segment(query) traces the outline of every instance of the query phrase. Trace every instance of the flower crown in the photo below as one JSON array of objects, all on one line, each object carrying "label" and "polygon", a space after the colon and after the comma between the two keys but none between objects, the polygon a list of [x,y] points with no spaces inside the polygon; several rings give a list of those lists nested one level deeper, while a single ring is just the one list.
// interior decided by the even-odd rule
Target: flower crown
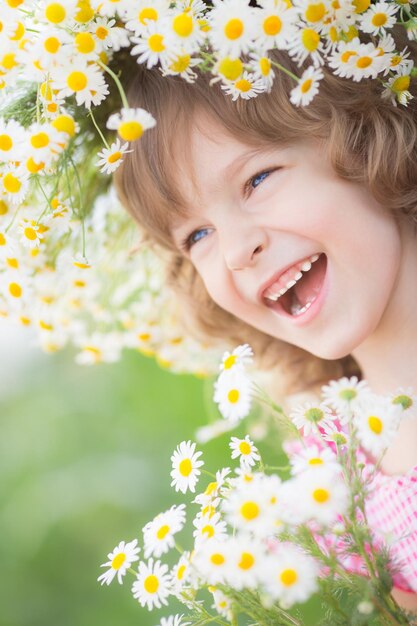
[{"label": "flower crown", "polygon": [[[151,252],[138,245],[136,230],[119,206],[107,176],[115,171],[144,132],[156,124],[150,112],[130,108],[121,81],[129,59],[193,83],[197,78],[196,70],[213,73],[213,81],[220,81],[226,97],[248,99],[270,90],[277,71],[289,74],[295,83],[288,97],[295,106],[307,106],[319,90],[324,65],[335,75],[354,80],[371,79],[380,80],[382,96],[406,106],[412,97],[409,88],[416,71],[408,49],[399,50],[393,35],[401,23],[411,41],[417,38],[417,13],[413,0],[384,1],[356,0],[216,0],[210,3],[200,0],[0,0],[0,175],[0,314],[37,329],[38,343],[50,352],[72,342],[79,347],[78,361],[87,363],[116,360],[124,346],[158,354],[162,362],[176,369],[210,370],[211,351],[185,338],[179,330],[175,308],[162,286],[162,269]],[[272,59],[271,50],[283,50],[300,69],[299,77]]]}]

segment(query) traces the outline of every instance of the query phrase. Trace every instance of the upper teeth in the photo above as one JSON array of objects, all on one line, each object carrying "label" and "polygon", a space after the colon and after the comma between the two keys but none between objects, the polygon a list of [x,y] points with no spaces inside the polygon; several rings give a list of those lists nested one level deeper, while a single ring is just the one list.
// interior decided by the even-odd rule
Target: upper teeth
[{"label": "upper teeth", "polygon": [[308,272],[311,268],[313,263],[317,261],[320,255],[318,254],[314,254],[297,267],[297,271],[293,277],[286,283],[286,285],[276,292],[271,291],[265,296],[267,299],[275,302],[291,288],[301,279],[304,273]]}]

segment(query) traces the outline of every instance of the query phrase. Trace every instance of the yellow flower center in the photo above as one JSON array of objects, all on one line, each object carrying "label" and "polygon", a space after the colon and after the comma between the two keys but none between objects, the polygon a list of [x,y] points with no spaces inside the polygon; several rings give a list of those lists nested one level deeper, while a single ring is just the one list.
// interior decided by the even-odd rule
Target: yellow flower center
[{"label": "yellow flower center", "polygon": [[6,3],[12,8],[16,8],[23,4],[24,0],[6,0]]},{"label": "yellow flower center", "polygon": [[160,540],[164,539],[170,530],[170,528],[168,525],[164,525],[160,527],[157,532],[157,538]]},{"label": "yellow flower center", "polygon": [[356,66],[361,69],[367,68],[368,66],[372,64],[372,58],[367,56],[365,56],[359,58],[356,63]]},{"label": "yellow flower center", "polygon": [[235,389],[233,389],[229,391],[227,396],[228,400],[231,404],[234,404],[238,402],[239,398],[239,391]]},{"label": "yellow flower center", "polygon": [[371,431],[375,434],[380,435],[383,429],[383,424],[380,418],[376,416],[371,415],[368,419],[368,424]]},{"label": "yellow flower center", "polygon": [[45,100],[51,100],[53,95],[53,91],[49,82],[50,81],[44,81],[40,86],[40,92],[42,96]]},{"label": "yellow flower center", "polygon": [[311,465],[318,465],[323,464],[323,460],[320,458],[317,457],[309,459],[308,463]]},{"label": "yellow flower center", "polygon": [[393,91],[398,93],[404,91],[408,89],[410,85],[410,76],[401,76],[394,80],[394,81],[391,87]]},{"label": "yellow flower center", "polygon": [[14,258],[7,258],[6,261],[7,265],[13,269],[18,269],[19,267],[19,263],[18,259]]},{"label": "yellow flower center", "polygon": [[387,21],[387,17],[385,13],[376,13],[372,18],[372,24],[377,27],[380,27],[384,25]]},{"label": "yellow flower center", "polygon": [[178,36],[186,38],[190,36],[193,31],[193,20],[191,16],[187,13],[184,12],[174,17],[172,27],[174,31]]},{"label": "yellow flower center", "polygon": [[358,14],[362,13],[368,9],[370,5],[370,0],[353,0],[352,4],[355,8],[355,13],[359,13]]},{"label": "yellow flower center", "polygon": [[1,65],[7,70],[12,70],[17,64],[14,53],[8,53],[3,56],[3,57],[1,61]]},{"label": "yellow flower center", "polygon": [[224,33],[227,39],[235,40],[242,36],[244,30],[244,26],[241,20],[237,18],[233,18],[227,22],[224,28]]},{"label": "yellow flower center", "polygon": [[110,164],[117,162],[122,157],[122,153],[119,151],[117,151],[109,155],[107,159],[108,163],[112,163]]},{"label": "yellow flower center", "polygon": [[159,34],[152,34],[148,39],[148,44],[151,51],[156,52],[161,52],[165,50],[165,46],[163,42],[163,36]]},{"label": "yellow flower center", "polygon": [[354,51],[352,51],[346,50],[341,56],[341,61],[345,63],[347,63],[351,57],[356,55],[358,54]]},{"label": "yellow flower center", "polygon": [[31,241],[35,241],[37,239],[37,235],[36,231],[32,228],[30,227],[26,227],[24,230],[24,235],[27,239]]},{"label": "yellow flower center", "polygon": [[20,191],[22,184],[20,180],[11,173],[9,171],[3,178],[3,185],[7,192],[12,193],[17,193]]},{"label": "yellow flower center", "polygon": [[144,587],[147,592],[152,594],[156,593],[159,587],[159,582],[158,578],[154,575],[149,575],[144,581]]},{"label": "yellow flower center", "polygon": [[0,233],[0,246],[5,246],[6,244],[6,239],[2,233]]},{"label": "yellow flower center", "polygon": [[226,57],[219,63],[219,67],[218,69],[219,73],[223,75],[227,80],[235,80],[239,78],[243,71],[243,62],[239,59],[233,59]]},{"label": "yellow flower center", "polygon": [[72,285],[78,288],[84,288],[86,285],[85,281],[79,280],[74,280]]},{"label": "yellow flower center", "polygon": [[91,33],[81,32],[75,36],[74,43],[77,51],[83,54],[88,54],[95,50],[96,45],[93,37]]},{"label": "yellow flower center", "polygon": [[55,54],[60,48],[61,47],[61,43],[58,38],[57,38],[53,36],[46,38],[44,42],[44,47],[47,52],[51,54]]},{"label": "yellow flower center", "polygon": [[177,73],[181,73],[185,71],[189,66],[191,58],[189,54],[184,54],[186,55],[181,55],[176,58],[176,60],[171,63],[170,68],[173,71]]},{"label": "yellow flower center", "polygon": [[214,536],[214,529],[212,525],[206,525],[201,529],[201,533],[204,535],[205,535],[210,538]]},{"label": "yellow flower center", "polygon": [[251,91],[250,90],[252,86],[251,82],[245,79],[240,79],[236,81],[235,86],[238,90],[245,93],[249,91]]},{"label": "yellow flower center", "polygon": [[223,555],[219,553],[216,553],[212,554],[210,559],[213,565],[219,566],[223,564],[225,561],[225,559]]},{"label": "yellow flower center", "polygon": [[122,139],[129,142],[134,141],[140,138],[144,131],[143,126],[139,122],[135,121],[130,121],[126,122],[122,122],[118,129],[118,133]]},{"label": "yellow flower center", "polygon": [[113,569],[118,570],[122,566],[126,559],[126,554],[124,553],[119,553],[114,557],[112,561],[111,566]]},{"label": "yellow flower center", "polygon": [[328,500],[330,496],[329,492],[325,489],[321,488],[317,488],[319,489],[314,490],[312,495],[314,500],[318,503],[320,504],[324,503]]},{"label": "yellow flower center", "polygon": [[255,502],[249,501],[243,504],[240,509],[240,512],[242,516],[245,520],[250,521],[254,519],[259,515],[260,511],[259,507]]},{"label": "yellow flower center", "polygon": [[183,564],[178,568],[176,576],[178,580],[182,580],[183,577],[186,569],[186,566]]},{"label": "yellow flower center", "polygon": [[244,570],[248,570],[249,569],[254,565],[255,561],[255,560],[252,554],[245,552],[244,551],[241,555],[241,559],[238,565],[239,568]]},{"label": "yellow flower center", "polygon": [[306,10],[305,15],[307,21],[314,23],[322,20],[326,12],[325,7],[323,3],[319,3],[315,4],[309,4]]},{"label": "yellow flower center", "polygon": [[153,8],[148,7],[143,9],[139,12],[138,17],[139,22],[145,25],[147,20],[157,21],[158,17],[158,15],[157,11]]},{"label": "yellow flower center", "polygon": [[100,26],[96,29],[95,33],[98,39],[103,40],[105,40],[108,35],[108,29],[103,26]]},{"label": "yellow flower center", "polygon": [[179,465],[179,471],[181,475],[185,477],[189,476],[192,471],[192,465],[191,460],[187,458],[182,460]]},{"label": "yellow flower center", "polygon": [[284,570],[280,573],[280,580],[282,584],[288,587],[293,585],[297,580],[298,576],[297,577],[297,572],[293,569],[289,568]]},{"label": "yellow flower center", "polygon": [[259,65],[261,72],[263,76],[268,76],[270,72],[271,68],[271,61],[266,57],[262,57],[259,61]]},{"label": "yellow flower center", "polygon": [[225,370],[226,369],[231,369],[236,362],[237,358],[236,355],[229,355],[225,360],[223,364]]},{"label": "yellow flower center", "polygon": [[281,31],[282,25],[282,20],[276,15],[271,15],[266,18],[263,23],[263,27],[265,34],[269,36],[273,36],[277,35]]},{"label": "yellow flower center", "polygon": [[312,29],[304,29],[301,37],[302,43],[304,47],[308,52],[312,52],[316,50],[318,46],[320,41],[320,37],[318,33]]},{"label": "yellow flower center", "polygon": [[13,144],[13,142],[10,136],[8,135],[2,134],[4,135],[0,135],[0,150],[4,151],[8,151],[12,148]]},{"label": "yellow flower center", "polygon": [[242,441],[239,445],[239,449],[241,453],[242,454],[246,455],[250,454],[251,450],[251,448],[250,444],[246,441]]},{"label": "yellow flower center", "polygon": [[9,293],[10,293],[12,297],[19,298],[22,296],[22,290],[21,286],[14,282],[13,282],[9,284]]},{"label": "yellow flower center", "polygon": [[312,79],[308,79],[304,81],[301,86],[301,91],[302,93],[306,93],[311,89],[312,83]]},{"label": "yellow flower center", "polygon": [[47,323],[42,320],[39,320],[39,327],[43,330],[48,331],[52,331],[53,329],[53,325]]},{"label": "yellow flower center", "polygon": [[86,88],[88,82],[87,77],[83,72],[79,71],[73,71],[68,75],[67,80],[67,84],[70,89],[75,92],[81,91]]},{"label": "yellow flower center", "polygon": [[90,21],[94,16],[94,11],[91,7],[89,0],[79,0],[77,4],[78,11],[75,16],[75,20],[80,23],[86,23]]},{"label": "yellow flower center", "polygon": [[54,119],[51,123],[54,128],[60,132],[65,132],[71,137],[75,135],[75,123],[73,118],[68,115],[60,115]]},{"label": "yellow flower center", "polygon": [[66,12],[64,7],[59,3],[50,3],[46,8],[45,12],[45,16],[48,21],[52,23],[57,24],[63,21],[66,16]]},{"label": "yellow flower center", "polygon": [[39,132],[31,137],[30,142],[31,140],[31,145],[36,149],[38,149],[46,147],[49,143],[49,138],[47,134],[43,132]]},{"label": "yellow flower center", "polygon": [[8,207],[6,203],[2,200],[0,200],[0,215],[6,215],[8,212]]}]

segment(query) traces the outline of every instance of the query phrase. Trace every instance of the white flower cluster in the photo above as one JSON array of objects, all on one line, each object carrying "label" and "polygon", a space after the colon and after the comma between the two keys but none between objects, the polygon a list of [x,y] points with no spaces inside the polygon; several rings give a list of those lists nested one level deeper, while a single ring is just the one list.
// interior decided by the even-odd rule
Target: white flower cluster
[{"label": "white flower cluster", "polygon": [[[345,577],[344,553],[336,549],[355,546],[355,558],[361,558],[363,546],[357,547],[352,512],[358,497],[367,497],[366,476],[357,474],[357,463],[350,460],[366,451],[377,458],[390,444],[401,419],[414,412],[417,399],[408,388],[389,398],[372,395],[366,384],[353,377],[332,381],[323,388],[323,403],[315,405],[307,404],[293,412],[292,420],[306,435],[284,443],[290,474],[285,480],[266,466],[257,448],[248,435],[243,438],[230,437],[231,458],[240,464],[235,469],[221,468],[192,502],[200,507],[193,517],[193,547],[185,552],[178,545],[176,536],[186,526],[185,504],[176,505],[158,515],[143,528],[144,561],[140,561],[132,588],[133,597],[150,610],[168,604],[170,595],[176,597],[196,613],[203,611],[198,591],[207,588],[213,593],[213,608],[231,623],[236,623],[236,593],[247,591],[254,593],[252,600],[265,610],[285,610],[297,603],[303,603],[320,588],[321,580],[338,572]],[[195,492],[204,464],[194,442],[182,441],[172,455],[171,484],[178,493]],[[108,568],[98,579],[108,585],[117,574],[119,582],[132,562],[138,560],[136,542],[121,542],[102,566]],[[236,368],[242,374],[244,363],[250,361],[253,351],[245,344],[224,355],[221,366],[222,376]],[[182,555],[172,569],[158,559],[175,546]],[[297,539],[300,528],[312,538],[313,552]],[[169,620],[181,620],[182,616],[171,616]],[[334,556],[332,569],[326,567]],[[364,483],[358,492],[358,480]]]},{"label": "white flower cluster", "polygon": [[[176,0],[0,0],[0,100],[0,314],[37,328],[41,345],[53,352],[75,336],[84,346],[80,362],[114,361],[124,343],[112,326],[102,323],[114,314],[104,300],[114,300],[97,259],[106,259],[107,265],[125,270],[139,261],[126,253],[115,258],[110,246],[102,248],[101,232],[86,225],[86,214],[97,211],[83,195],[88,195],[80,181],[114,172],[143,133],[156,124],[149,112],[130,108],[117,72],[118,53],[125,52],[149,68],[158,67],[164,75],[177,75],[188,81],[195,81],[197,65],[209,71],[231,98],[250,98],[271,88],[276,71],[287,71],[295,81],[290,97],[295,106],[308,104],[317,92],[325,63],[335,74],[355,80],[379,78],[388,97],[405,105],[411,97],[409,87],[414,64],[407,49],[398,49],[391,32],[395,23],[402,23],[411,39],[417,38],[417,20],[414,16],[414,3],[364,0],[260,0],[255,7],[247,0]],[[84,139],[86,117],[94,125],[103,144],[92,170],[85,164]],[[94,112],[109,96],[109,81],[113,82],[120,93],[121,107],[98,124]],[[272,60],[270,52],[274,49],[284,50],[296,64],[311,63],[300,78]],[[236,421],[249,399],[241,396],[230,411],[230,398],[218,405]],[[127,222],[115,214],[112,241],[123,239]],[[149,322],[149,332],[140,330],[137,336],[153,338],[159,328],[152,316],[143,318]],[[98,330],[94,335],[84,329],[84,316],[96,317]],[[125,323],[134,325],[133,310],[130,306]],[[364,44],[360,34],[373,38]],[[119,136],[109,141],[110,130]]]}]

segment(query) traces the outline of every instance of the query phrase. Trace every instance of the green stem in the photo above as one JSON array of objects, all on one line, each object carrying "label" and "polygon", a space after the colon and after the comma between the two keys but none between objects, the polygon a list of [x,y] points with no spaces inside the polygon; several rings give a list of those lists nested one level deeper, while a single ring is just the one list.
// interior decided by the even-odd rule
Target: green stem
[{"label": "green stem", "polygon": [[132,568],[130,567],[126,570],[128,571],[132,574],[133,574],[136,579],[137,577],[138,572],[137,572]]},{"label": "green stem", "polygon": [[103,142],[106,148],[109,149],[110,147],[107,141],[97,123],[93,113],[93,111],[90,107],[89,112],[89,114],[97,131]]},{"label": "green stem", "polygon": [[275,61],[271,60],[271,64],[279,69],[285,73],[293,79],[298,83],[300,80],[300,78],[279,63],[278,63]]},{"label": "green stem", "polygon": [[111,76],[115,83],[118,89],[122,102],[124,108],[129,108],[129,104],[125,92],[121,83],[117,75],[106,65],[99,60],[96,60],[97,64],[106,72]]}]

